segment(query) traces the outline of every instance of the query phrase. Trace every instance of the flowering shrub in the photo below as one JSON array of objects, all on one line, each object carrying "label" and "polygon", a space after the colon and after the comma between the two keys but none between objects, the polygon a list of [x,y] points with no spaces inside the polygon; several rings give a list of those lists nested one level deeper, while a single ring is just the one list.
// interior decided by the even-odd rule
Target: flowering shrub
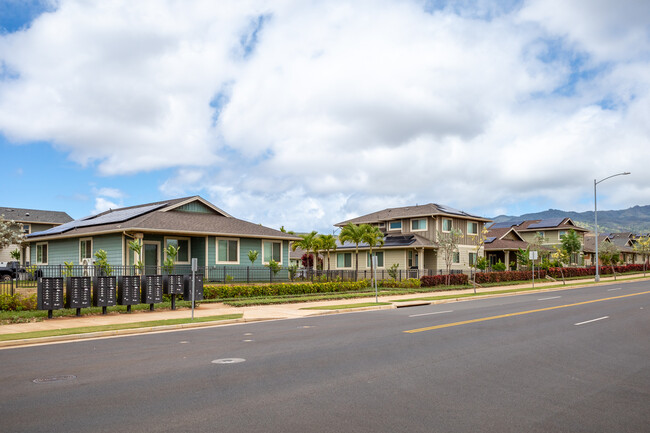
[{"label": "flowering shrub", "polygon": [[19,294],[10,295],[6,294],[0,294],[0,310],[5,311],[13,311],[32,310],[36,310],[37,306],[37,302],[35,294],[28,297],[23,297]]},{"label": "flowering shrub", "polygon": [[468,285],[468,276],[464,274],[452,274],[450,275],[446,275],[424,276],[420,279],[421,283],[421,287],[432,287],[441,285],[445,285],[449,276],[450,280],[450,285]]},{"label": "flowering shrub", "polygon": [[[526,281],[532,279],[532,271],[505,271],[503,272],[494,272],[476,273],[476,283],[480,284],[517,281]],[[535,269],[535,278],[545,278],[546,274],[546,270],[539,270]]]},{"label": "flowering shrub", "polygon": [[[561,278],[563,272],[565,278],[594,276],[596,267],[578,268],[563,268],[553,267],[548,269],[548,275],[554,278]],[[639,272],[643,272],[643,264],[627,264],[629,265],[618,266],[614,266],[615,273]],[[603,275],[612,274],[612,267],[610,266],[601,265],[600,267],[599,274]]]}]

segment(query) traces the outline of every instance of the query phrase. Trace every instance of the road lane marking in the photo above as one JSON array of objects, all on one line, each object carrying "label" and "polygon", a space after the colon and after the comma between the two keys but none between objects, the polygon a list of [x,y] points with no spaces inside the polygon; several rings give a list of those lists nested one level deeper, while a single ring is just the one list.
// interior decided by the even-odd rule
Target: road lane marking
[{"label": "road lane marking", "polygon": [[585,324],[590,323],[601,320],[609,318],[609,316],[605,316],[599,318],[573,324],[576,326],[579,326]]},{"label": "road lane marking", "polygon": [[608,291],[617,291],[622,289],[620,288],[613,288],[611,289],[606,290]]},{"label": "road lane marking", "polygon": [[539,301],[548,300],[561,298],[561,296],[554,296],[552,297],[541,298],[537,300]]},{"label": "road lane marking", "polygon": [[650,294],[650,291],[636,293],[623,295],[587,301],[576,303],[531,310],[512,313],[463,321],[410,330],[402,331],[405,333],[416,333],[463,325],[466,324],[475,323],[498,319],[546,311],[583,305],[599,302],[618,299],[647,294]]},{"label": "road lane marking", "polygon": [[407,317],[414,317],[430,315],[440,314],[444,313],[448,313],[453,312],[453,310],[449,310],[447,311],[443,311],[435,312],[425,313],[410,315]]}]

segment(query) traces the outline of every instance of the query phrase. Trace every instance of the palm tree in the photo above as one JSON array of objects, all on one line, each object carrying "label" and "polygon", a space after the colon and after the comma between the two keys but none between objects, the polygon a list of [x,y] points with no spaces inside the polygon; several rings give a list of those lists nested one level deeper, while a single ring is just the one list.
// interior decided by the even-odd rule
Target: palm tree
[{"label": "palm tree", "polygon": [[373,247],[378,246],[382,246],[384,243],[384,235],[378,227],[367,224],[362,224],[360,227],[363,232],[362,237],[362,241],[369,246],[370,259],[371,271],[371,279],[374,274],[373,271],[374,267],[372,257],[372,251]]},{"label": "palm tree", "polygon": [[320,244],[320,250],[327,252],[328,266],[328,277],[330,272],[330,251],[336,251],[336,240],[334,236],[330,234],[326,235],[320,235],[318,239]]},{"label": "palm tree", "polygon": [[347,241],[355,244],[355,252],[356,256],[355,263],[355,280],[357,279],[358,273],[358,247],[359,243],[363,242],[363,229],[359,226],[352,223],[348,223],[347,225],[342,228],[339,236],[339,240],[342,244]]},{"label": "palm tree", "polygon": [[308,234],[300,235],[302,239],[298,241],[293,242],[291,247],[294,252],[298,248],[305,250],[308,256],[310,252],[313,248],[317,233],[316,231],[312,231],[312,232]]}]

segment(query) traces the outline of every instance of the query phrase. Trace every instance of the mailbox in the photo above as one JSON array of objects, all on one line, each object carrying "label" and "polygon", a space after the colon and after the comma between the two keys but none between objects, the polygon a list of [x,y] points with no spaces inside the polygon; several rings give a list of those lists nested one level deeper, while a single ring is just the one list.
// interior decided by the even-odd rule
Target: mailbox
[{"label": "mailbox", "polygon": [[163,287],[163,282],[162,275],[143,275],[142,278],[141,303],[148,304],[162,303]]},{"label": "mailbox", "polygon": [[140,276],[120,276],[118,283],[118,305],[135,305],[140,303]]},{"label": "mailbox", "polygon": [[[195,274],[195,301],[203,300],[203,276],[199,274]],[[192,301],[192,291],[191,293],[192,285],[192,275],[185,275],[184,282],[184,289],[183,296],[186,301]]]},{"label": "mailbox", "polygon": [[93,305],[102,307],[115,306],[116,304],[116,276],[98,276],[93,278]]},{"label": "mailbox", "polygon": [[92,300],[91,291],[92,282],[91,277],[67,277],[66,282],[66,295],[65,308],[87,308],[91,307]]},{"label": "mailbox", "polygon": [[64,308],[63,291],[63,277],[57,277],[52,278],[48,277],[42,277],[38,279],[37,286],[37,308],[40,310],[52,310]]},{"label": "mailbox", "polygon": [[171,295],[183,294],[184,287],[183,284],[183,275],[165,275],[163,281],[164,293]]}]

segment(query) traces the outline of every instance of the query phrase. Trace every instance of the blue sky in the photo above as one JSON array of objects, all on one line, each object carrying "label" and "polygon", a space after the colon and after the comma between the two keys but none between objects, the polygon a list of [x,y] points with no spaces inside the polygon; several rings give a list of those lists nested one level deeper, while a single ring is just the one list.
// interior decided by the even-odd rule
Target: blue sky
[{"label": "blue sky", "polygon": [[650,4],[639,1],[439,1],[270,1],[263,2],[198,0],[187,4],[163,0],[85,2],[80,0],[0,1],[0,142],[12,197],[4,200],[4,206],[62,210],[77,218],[105,209],[198,194],[235,216],[272,227],[328,232],[339,221],[384,208],[436,202],[485,216],[514,215],[554,208],[581,211],[593,209],[593,179],[628,170],[632,175],[599,185],[599,209],[617,209],[650,204],[649,142],[650,94]]}]

